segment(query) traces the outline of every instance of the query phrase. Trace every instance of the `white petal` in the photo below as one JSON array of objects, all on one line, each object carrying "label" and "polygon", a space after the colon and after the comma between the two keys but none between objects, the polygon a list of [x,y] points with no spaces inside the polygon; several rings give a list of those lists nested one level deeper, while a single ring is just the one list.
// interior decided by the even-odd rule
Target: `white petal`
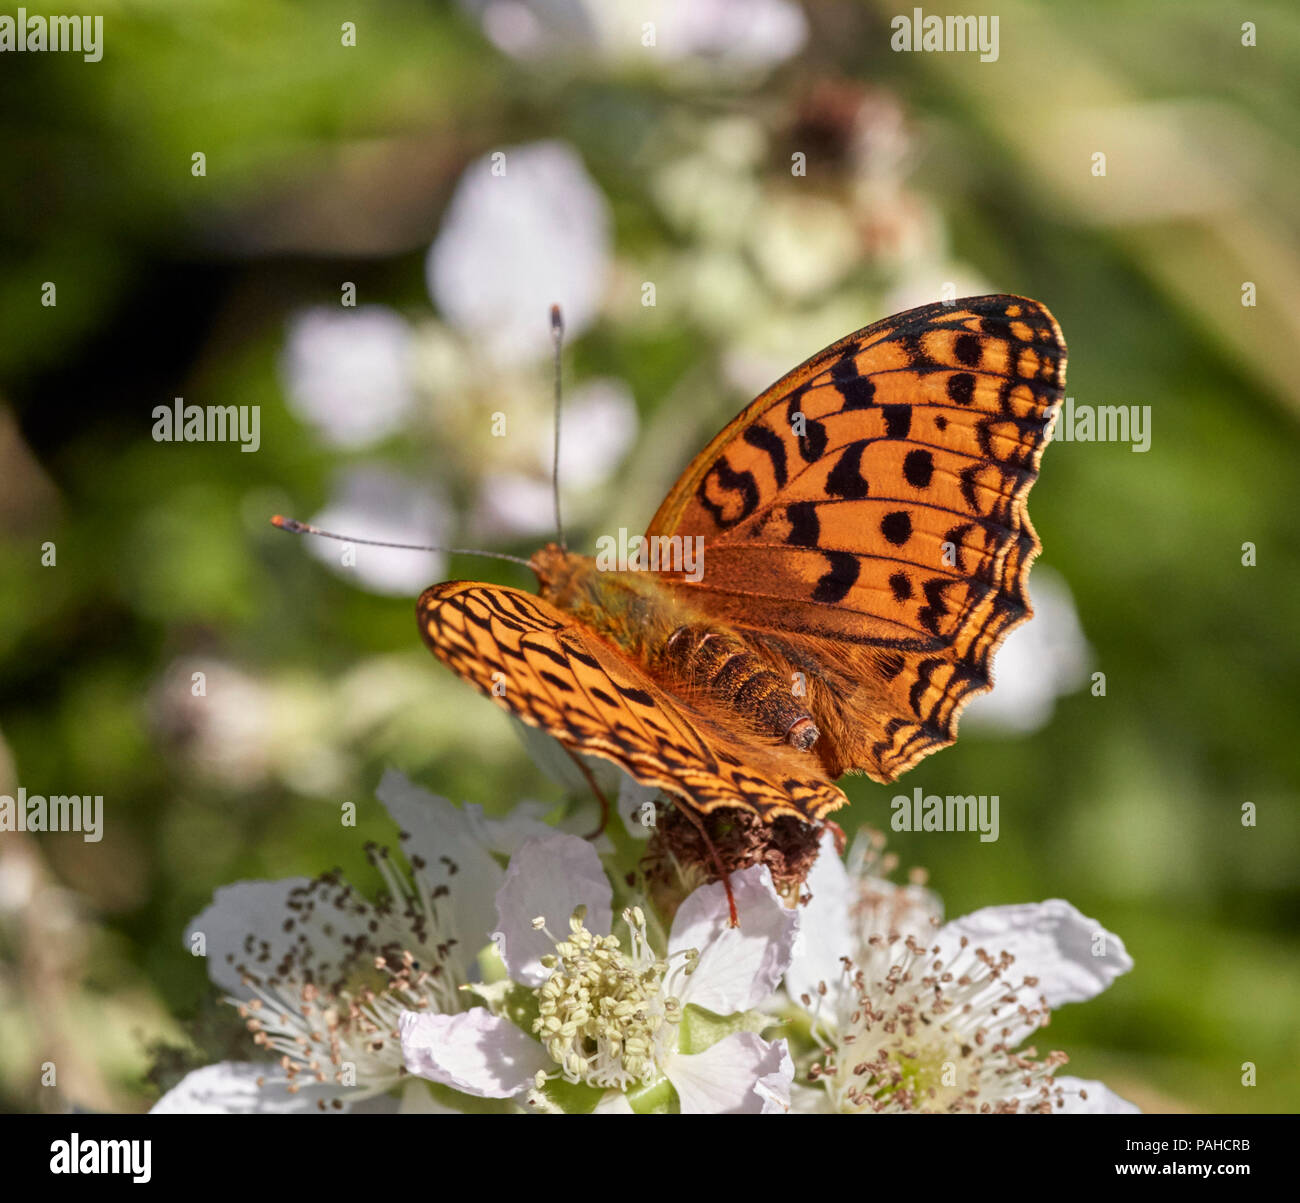
[{"label": "white petal", "polygon": [[1042,903],[983,908],[944,926],[937,938],[942,947],[964,934],[973,946],[983,946],[993,953],[1006,950],[1017,958],[1008,973],[1014,981],[1027,974],[1039,979],[1033,995],[1043,995],[1051,1007],[1087,1000],[1101,993],[1119,976],[1134,966],[1121,939],[1062,899],[1052,899]]},{"label": "white petal", "polygon": [[569,334],[574,337],[594,321],[609,272],[611,237],[608,205],[573,148],[556,140],[493,151],[469,165],[461,176],[428,257],[427,273],[431,294],[448,322],[476,341],[501,364],[543,357],[550,348],[549,306],[559,302]]},{"label": "white petal", "polygon": [[[1065,1090],[1065,1106],[1054,1113],[1063,1114],[1141,1114],[1140,1108],[1111,1091],[1101,1081],[1080,1079],[1068,1076],[1058,1076],[1053,1080]],[[1086,1091],[1088,1098],[1080,1097]]]},{"label": "white petal", "polygon": [[395,770],[386,771],[376,793],[405,837],[401,844],[408,859],[423,862],[417,873],[431,894],[442,885],[450,891],[450,904],[441,908],[455,928],[461,954],[468,964],[488,940],[495,924],[495,895],[506,873],[491,855],[473,819],[450,802],[421,789]]},{"label": "white petal", "polygon": [[557,828],[545,821],[545,817],[555,807],[535,800],[526,799],[513,804],[510,811],[501,818],[490,817],[480,805],[466,802],[459,808],[486,849],[496,855],[510,857],[527,839],[554,834]]},{"label": "white petal", "polygon": [[669,942],[670,954],[693,948],[700,954],[694,973],[675,984],[682,1004],[692,1003],[724,1016],[760,1005],[775,989],[788,966],[800,922],[797,911],[785,907],[773,888],[767,867],[753,866],[730,876],[741,926],[729,927],[729,910],[723,885],[719,881],[696,889],[681,905],[674,920]]},{"label": "white petal", "polygon": [[[944,925],[934,940],[956,973],[967,966],[975,948],[985,948],[993,957],[1006,950],[1016,958],[1004,977],[1017,1002],[999,1011],[1012,1030],[1006,1039],[1013,1047],[1036,1025],[1011,1022],[1016,1004],[1034,1008],[1042,997],[1052,1010],[1067,1003],[1085,1001],[1103,992],[1115,978],[1133,967],[1121,940],[1063,900],[1054,899],[1041,903],[984,908]],[[969,946],[962,955],[956,952],[961,936],[968,937]],[[1026,975],[1037,979],[1034,986],[1020,985]]]},{"label": "white petal", "polygon": [[281,363],[289,408],[316,428],[326,442],[351,448],[365,446],[400,430],[416,404],[412,380],[412,330],[399,313],[380,305],[365,305],[355,308],[317,307],[299,312],[290,318]]},{"label": "white petal", "polygon": [[784,1041],[768,1042],[751,1032],[738,1032],[726,1037],[700,1054],[674,1056],[664,1070],[678,1093],[682,1114],[763,1114],[787,1111],[793,1068]]},{"label": "white petal", "polygon": [[488,471],[481,475],[474,517],[474,529],[477,537],[499,539],[524,537],[553,536],[554,528],[552,487],[550,481],[512,471]]},{"label": "white petal", "polygon": [[586,928],[597,935],[610,932],[612,889],[595,849],[585,839],[558,834],[529,840],[513,856],[496,897],[498,948],[513,981],[537,987],[550,975],[540,964],[540,956],[554,952],[554,941],[543,932],[533,928],[533,919],[544,916],[548,930],[561,940],[568,935],[570,916],[579,905],[587,906]]},{"label": "white petal", "polygon": [[348,1110],[348,1104],[339,1107],[334,1100],[342,1101],[349,1092],[347,1088],[310,1082],[291,1094],[278,1066],[272,1063],[245,1063],[228,1061],[210,1065],[190,1073],[151,1108],[151,1114],[239,1114],[314,1113]]},{"label": "white petal", "polygon": [[853,954],[850,914],[852,883],[836,850],[832,833],[826,830],[821,837],[819,854],[805,881],[805,890],[812,895],[810,901],[799,909],[799,929],[790,966],[785,976],[785,989],[795,1003],[805,994],[815,999],[819,982],[825,982],[829,990],[837,992],[843,979],[840,957]]},{"label": "white petal", "polygon": [[472,1095],[488,1098],[508,1098],[528,1090],[537,1071],[551,1064],[539,1044],[507,1019],[491,1015],[484,1007],[455,1015],[403,1012],[398,1022],[406,1068],[412,1073]]},{"label": "white petal", "polygon": [[[529,799],[516,802],[507,814],[500,818],[489,817],[479,805],[466,802],[461,808],[476,833],[490,851],[498,856],[511,857],[528,839],[563,833],[581,837],[592,831],[599,823],[599,806],[594,802],[580,801],[569,807],[557,823],[547,822],[545,818],[555,806]],[[600,855],[614,855],[615,847],[603,832],[598,838],[588,840]]]},{"label": "white petal", "polygon": [[792,1103],[791,1094],[794,1072],[793,1062],[789,1054],[787,1042],[782,1039],[771,1043],[770,1048],[760,1069],[760,1074],[755,1090],[763,1101],[762,1114],[783,1114],[790,1111]]},{"label": "white petal", "polygon": [[767,68],[797,53],[808,37],[808,22],[803,10],[789,0],[699,0],[691,5],[669,4],[659,11],[666,29],[660,34],[667,52],[672,57],[683,51],[704,58],[712,65],[733,65],[739,68]]},{"label": "white petal", "polygon": [[[310,878],[291,878],[274,881],[241,881],[215,890],[212,903],[189,923],[185,935],[185,946],[193,952],[198,935],[202,937],[208,972],[213,982],[238,998],[250,998],[250,991],[242,984],[241,964],[258,974],[272,970],[306,933],[319,959],[336,964],[348,955],[343,940],[364,934],[370,918],[330,909],[328,921],[333,929],[328,937],[321,934],[319,907],[312,907],[306,921],[299,903],[314,886]],[[304,932],[304,924],[311,924],[310,932]],[[286,931],[286,922],[293,919],[290,929]]]}]

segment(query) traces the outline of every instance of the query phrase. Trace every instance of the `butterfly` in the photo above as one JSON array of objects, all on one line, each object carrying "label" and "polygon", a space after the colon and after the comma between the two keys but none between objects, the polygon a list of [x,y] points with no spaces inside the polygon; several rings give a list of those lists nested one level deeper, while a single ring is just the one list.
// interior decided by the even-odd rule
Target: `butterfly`
[{"label": "butterfly", "polygon": [[[1043,305],[1023,297],[990,295],[928,305],[881,320],[825,348],[759,395],[697,455],[655,513],[645,535],[648,561],[619,572],[552,542],[531,556],[539,593],[462,579],[431,586],[416,603],[420,634],[437,659],[517,718],[553,737],[574,755],[604,758],[699,815],[733,807],[771,824],[783,816],[817,824],[848,800],[833,781],[850,771],[887,783],[956,738],[959,713],[973,696],[991,688],[991,658],[1009,631],[1030,617],[1025,578],[1040,546],[1025,507],[1064,387],[1066,348],[1058,324]],[[691,571],[683,547],[697,548],[701,570]]]}]

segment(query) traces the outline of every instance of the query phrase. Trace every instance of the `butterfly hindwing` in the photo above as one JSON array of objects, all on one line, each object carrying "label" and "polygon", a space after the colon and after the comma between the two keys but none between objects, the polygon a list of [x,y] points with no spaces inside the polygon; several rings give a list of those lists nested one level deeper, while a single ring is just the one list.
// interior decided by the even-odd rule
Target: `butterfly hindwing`
[{"label": "butterfly hindwing", "polygon": [[570,615],[528,592],[474,582],[452,581],[427,589],[416,606],[420,632],[431,650],[456,673],[520,719],[552,736],[574,752],[611,759],[643,784],[658,786],[705,813],[719,807],[744,807],[769,820],[783,814],[807,820],[819,819],[845,801],[843,794],[828,781],[820,765],[785,745],[752,745],[741,740],[713,715],[687,700],[669,695],[634,663]]},{"label": "butterfly hindwing", "polygon": [[831,777],[856,768],[886,782],[955,737],[957,718],[967,699],[990,686],[990,658],[1007,633],[1030,614],[1024,583],[1039,544],[1024,506],[1064,387],[1066,350],[1058,325],[1044,306],[1025,298],[997,295],[931,305],[889,318],[829,346],[761,395],[699,454],[657,512],[647,534],[704,536],[703,579],[673,581],[694,607],[749,634],[752,642],[793,670],[809,674],[809,706],[823,734],[815,749]]}]

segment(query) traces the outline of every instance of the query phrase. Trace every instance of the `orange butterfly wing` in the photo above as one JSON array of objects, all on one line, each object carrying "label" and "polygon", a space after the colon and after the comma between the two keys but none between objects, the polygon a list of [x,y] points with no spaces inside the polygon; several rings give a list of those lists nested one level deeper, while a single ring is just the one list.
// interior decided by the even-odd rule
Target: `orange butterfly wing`
[{"label": "orange butterfly wing", "polygon": [[633,662],[570,615],[529,592],[480,583],[452,581],[426,589],[417,603],[418,623],[425,642],[439,659],[507,711],[550,735],[575,752],[603,757],[621,766],[636,779],[685,799],[703,813],[721,807],[746,807],[768,821],[783,814],[808,821],[819,820],[847,800],[826,778],[818,763],[786,745],[766,746],[742,741],[707,704],[669,695]]},{"label": "orange butterfly wing", "polygon": [[930,305],[883,320],[826,348],[764,392],[706,447],[663,502],[647,534],[704,536],[703,579],[670,578],[692,605],[737,629],[785,667],[808,674],[808,705],[822,733],[814,749],[831,777],[856,768],[889,782],[930,752],[953,742],[962,706],[991,685],[990,659],[1008,632],[1031,615],[1024,587],[1030,564],[1040,548],[1025,506],[1064,386],[1066,348],[1058,324],[1043,305],[1024,298],[996,295]]}]

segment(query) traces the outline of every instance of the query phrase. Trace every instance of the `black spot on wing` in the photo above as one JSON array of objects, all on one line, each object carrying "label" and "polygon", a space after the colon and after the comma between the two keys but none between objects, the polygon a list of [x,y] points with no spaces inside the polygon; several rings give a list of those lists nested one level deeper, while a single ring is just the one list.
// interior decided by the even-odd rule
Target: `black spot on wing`
[{"label": "black spot on wing", "polygon": [[911,582],[906,573],[900,571],[892,574],[889,578],[889,585],[896,601],[904,601],[911,598],[913,594],[913,588]]},{"label": "black spot on wing", "polygon": [[[708,510],[720,527],[729,528],[751,515],[757,507],[759,499],[758,486],[751,472],[733,470],[724,456],[713,464],[702,480],[697,490],[697,498],[704,508]],[[710,499],[709,490],[711,480],[722,494],[732,495],[739,503],[739,512],[732,517],[727,517],[723,505]]]},{"label": "black spot on wing", "polygon": [[547,670],[544,669],[539,672],[540,677],[554,688],[563,693],[569,694],[574,692],[572,684],[568,681]]},{"label": "black spot on wing", "polygon": [[886,427],[886,437],[893,439],[906,439],[910,432],[912,408],[909,404],[884,405],[881,410],[884,414]]},{"label": "black spot on wing", "polygon": [[569,665],[567,657],[542,643],[531,642],[526,645],[529,649],[542,655],[551,660],[556,665],[567,669]]},{"label": "black spot on wing", "polygon": [[897,652],[885,652],[877,655],[875,661],[879,670],[886,681],[891,681],[903,671],[906,662],[904,656]]},{"label": "black spot on wing", "polygon": [[785,540],[789,545],[812,547],[817,546],[820,536],[820,524],[816,510],[816,501],[798,501],[790,504],[786,509],[786,515],[791,529]]},{"label": "black spot on wing", "polygon": [[573,642],[566,640],[565,645],[566,651],[569,657],[591,668],[600,669],[600,663],[598,659]]},{"label": "black spot on wing", "polygon": [[906,351],[908,358],[908,367],[912,370],[924,374],[938,370],[942,366],[935,361],[926,348],[922,337],[918,334],[906,334],[899,337],[899,341]]},{"label": "black spot on wing", "polygon": [[861,473],[861,457],[869,442],[862,440],[851,444],[843,450],[827,478],[826,491],[833,496],[853,500],[857,500],[867,497],[869,492],[869,483]]},{"label": "black spot on wing", "polygon": [[933,458],[930,451],[922,449],[914,449],[905,456],[903,465],[904,475],[909,484],[918,489],[923,489],[929,486],[934,470]]},{"label": "black spot on wing", "polygon": [[922,718],[921,703],[925,693],[929,686],[931,674],[938,668],[942,667],[945,661],[937,658],[928,658],[920,661],[917,667],[917,679],[909,691],[909,704],[916,715]]},{"label": "black spot on wing", "polygon": [[965,571],[965,566],[962,561],[963,542],[967,534],[975,528],[973,523],[963,523],[950,528],[943,537],[943,543],[952,544],[954,565],[960,571]]},{"label": "black spot on wing", "polygon": [[830,371],[832,381],[844,400],[844,409],[855,410],[868,408],[874,404],[875,386],[869,378],[860,376],[856,359],[850,356],[835,362]]},{"label": "black spot on wing", "polygon": [[951,374],[946,383],[946,391],[949,398],[955,403],[965,406],[972,404],[976,380],[974,375],[966,372]]},{"label": "black spot on wing", "polygon": [[857,556],[850,553],[838,551],[822,551],[829,564],[829,571],[819,579],[811,600],[822,603],[834,604],[842,601],[857,581],[860,571],[860,562]]},{"label": "black spot on wing", "polygon": [[828,441],[828,435],[823,424],[808,417],[801,408],[800,403],[805,389],[801,388],[792,394],[787,405],[786,416],[792,430],[796,435],[801,456],[806,463],[815,463],[825,451]]},{"label": "black spot on wing", "polygon": [[911,518],[906,511],[895,511],[888,514],[882,519],[880,527],[882,534],[888,542],[895,546],[903,546],[909,539],[912,532]]},{"label": "black spot on wing", "polygon": [[778,488],[784,488],[787,482],[787,463],[785,443],[777,433],[761,423],[755,423],[745,429],[742,438],[747,444],[765,452],[770,459],[774,477]]},{"label": "black spot on wing", "polygon": [[955,340],[954,352],[959,362],[968,367],[979,367],[982,357],[983,349],[981,341],[977,335],[968,332],[959,335]]},{"label": "black spot on wing", "polygon": [[814,420],[804,419],[805,434],[798,436],[798,444],[801,456],[807,464],[815,462],[824,454],[828,441],[828,435],[823,424]]},{"label": "black spot on wing", "polygon": [[928,604],[918,610],[918,619],[927,630],[936,635],[940,635],[940,620],[949,614],[949,609],[943,597],[943,589],[953,582],[942,578],[937,578],[926,581],[923,588]]}]

